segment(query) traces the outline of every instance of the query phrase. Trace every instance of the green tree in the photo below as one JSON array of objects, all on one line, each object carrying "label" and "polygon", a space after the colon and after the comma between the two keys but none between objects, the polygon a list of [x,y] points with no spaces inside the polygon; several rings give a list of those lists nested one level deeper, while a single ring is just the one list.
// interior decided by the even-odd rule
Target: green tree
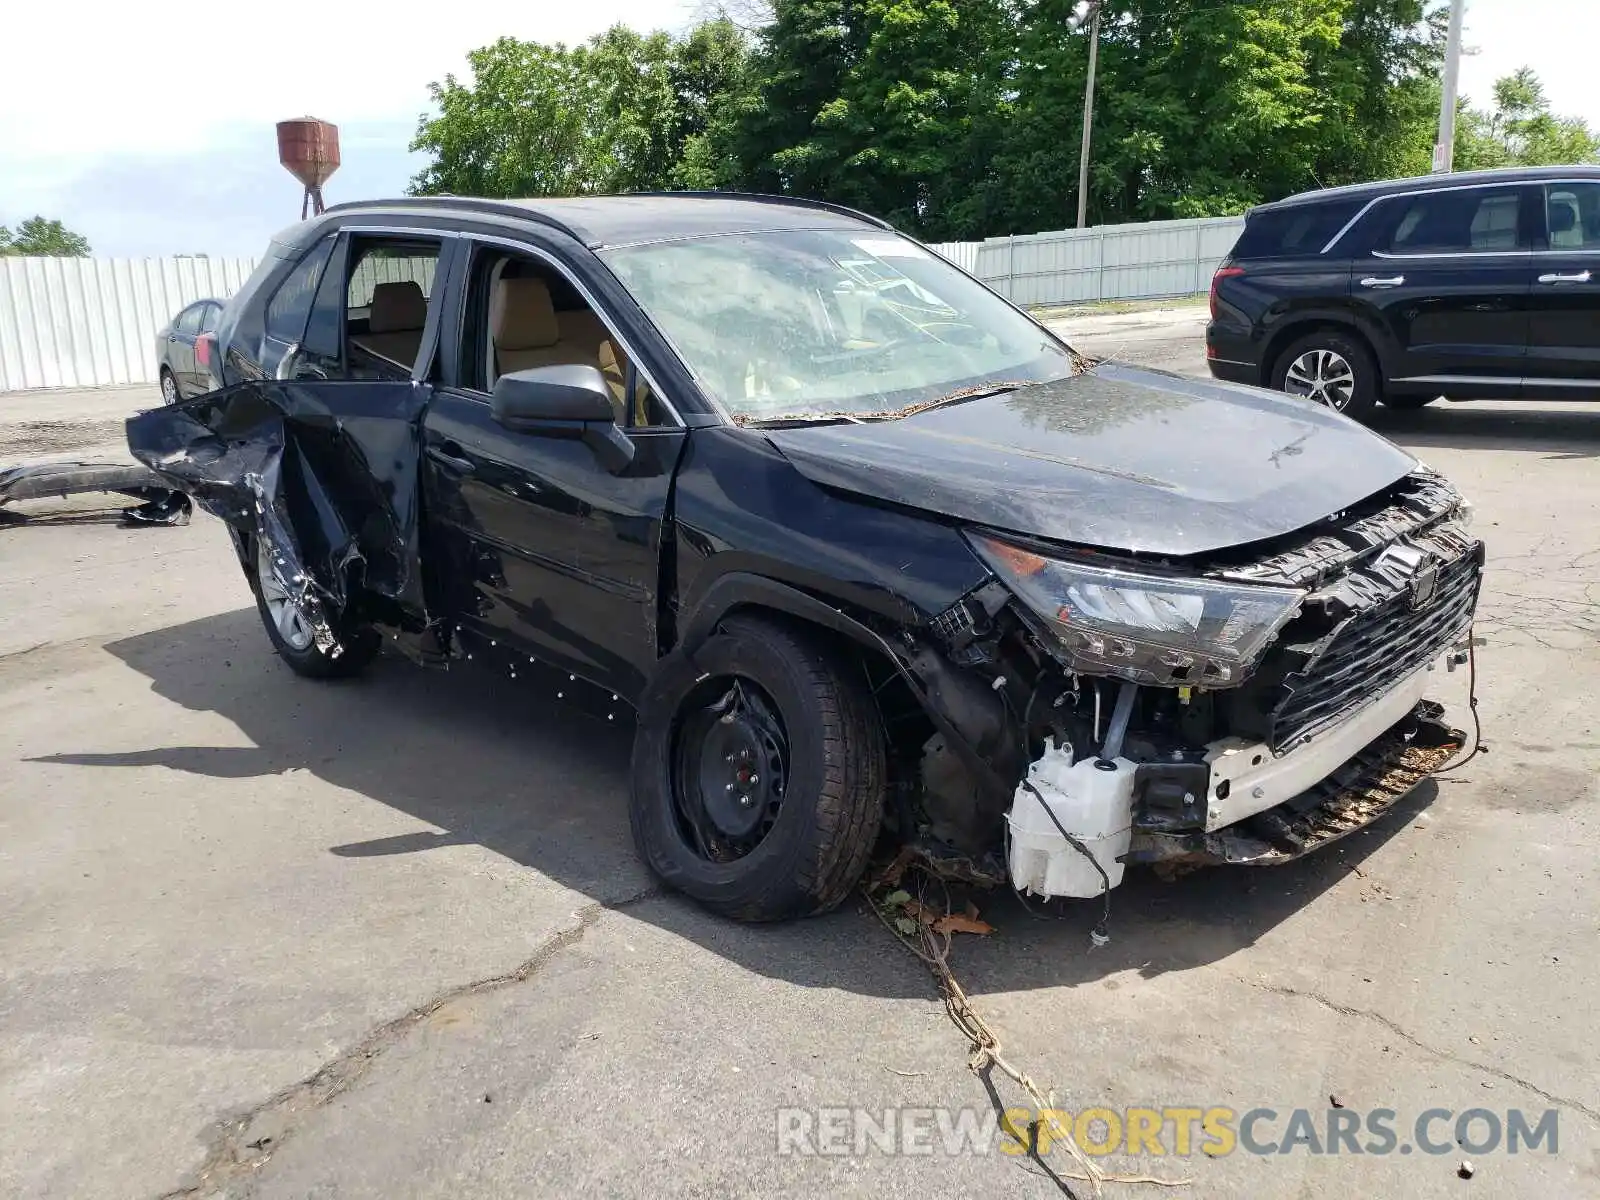
[{"label": "green tree", "polygon": [[932,237],[960,237],[978,224],[986,193],[974,187],[999,142],[992,135],[1001,109],[1015,26],[1002,0],[779,0],[751,64],[747,91],[717,143],[736,183],[754,189],[817,196],[867,209]]},{"label": "green tree", "polygon": [[89,242],[84,237],[65,228],[61,221],[35,216],[21,222],[15,234],[5,227],[0,225],[0,256],[86,257],[91,253]]},{"label": "green tree", "polygon": [[[1076,211],[1080,125],[1089,35],[1068,25],[1074,0],[774,0],[771,22],[761,29],[745,95],[730,107],[731,120],[713,136],[722,178],[743,186],[816,196],[868,208],[933,238],[965,238],[1063,227]],[[1437,100],[1438,0],[1104,0],[1089,207],[1094,223],[1225,214],[1305,188],[1425,169]]]},{"label": "green tree", "polygon": [[464,83],[452,74],[429,88],[438,112],[421,117],[411,149],[429,152],[434,160],[411,181],[414,194],[465,194],[504,197],[619,192],[665,188],[677,181],[688,141],[703,137],[723,98],[732,92],[743,69],[745,38],[730,21],[705,22],[681,42],[662,32],[642,35],[620,24],[576,47],[504,39],[468,54],[472,78]]},{"label": "green tree", "polygon": [[1459,169],[1592,163],[1600,160],[1600,137],[1580,118],[1553,115],[1542,84],[1533,69],[1525,67],[1496,81],[1493,89],[1494,105],[1489,111],[1475,109],[1464,99],[1458,112],[1454,167]]}]

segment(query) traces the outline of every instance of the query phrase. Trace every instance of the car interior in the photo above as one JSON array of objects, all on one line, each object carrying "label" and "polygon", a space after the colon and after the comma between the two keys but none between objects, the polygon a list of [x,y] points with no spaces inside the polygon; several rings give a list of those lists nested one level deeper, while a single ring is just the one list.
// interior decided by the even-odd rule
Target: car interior
[{"label": "car interior", "polygon": [[464,381],[479,390],[492,391],[495,380],[506,373],[553,365],[579,364],[595,366],[606,380],[619,426],[642,427],[671,423],[643,377],[636,371],[610,330],[565,276],[533,260],[509,255],[498,255],[481,260],[475,273],[463,358]]}]

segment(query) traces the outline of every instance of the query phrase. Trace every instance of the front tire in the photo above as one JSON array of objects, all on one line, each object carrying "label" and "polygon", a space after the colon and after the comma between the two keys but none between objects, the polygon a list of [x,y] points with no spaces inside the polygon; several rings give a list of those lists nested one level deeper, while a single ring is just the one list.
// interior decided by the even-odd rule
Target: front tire
[{"label": "front tire", "polygon": [[288,591],[273,573],[270,549],[257,538],[246,544],[245,568],[265,630],[275,650],[294,672],[305,677],[319,679],[343,678],[358,674],[375,658],[381,647],[381,639],[376,630],[350,620],[338,632],[343,651],[335,657],[317,646],[310,628]]},{"label": "front tire", "polygon": [[700,648],[692,663],[669,661],[641,705],[633,758],[630,818],[639,854],[662,881],[721,914],[745,921],[773,921],[821,913],[838,905],[859,882],[882,820],[886,773],[884,741],[873,700],[861,681],[814,634],[760,617],[733,617]]},{"label": "front tire", "polygon": [[1338,329],[1316,330],[1294,341],[1279,356],[1273,368],[1272,385],[1275,389],[1314,400],[1357,420],[1365,419],[1373,410],[1381,395],[1381,382],[1373,355],[1360,340]]}]

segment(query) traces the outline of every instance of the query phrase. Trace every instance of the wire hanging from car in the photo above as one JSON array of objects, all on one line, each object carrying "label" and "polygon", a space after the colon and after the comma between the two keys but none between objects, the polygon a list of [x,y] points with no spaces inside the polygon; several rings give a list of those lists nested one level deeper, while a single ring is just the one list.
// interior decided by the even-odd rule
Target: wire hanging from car
[{"label": "wire hanging from car", "polygon": [[1476,674],[1475,653],[1476,643],[1475,626],[1468,630],[1469,708],[1473,723],[1473,739],[1471,751],[1458,762],[1433,772],[1434,776],[1453,772],[1464,767],[1480,754],[1488,752],[1488,747],[1483,741],[1476,689]]}]

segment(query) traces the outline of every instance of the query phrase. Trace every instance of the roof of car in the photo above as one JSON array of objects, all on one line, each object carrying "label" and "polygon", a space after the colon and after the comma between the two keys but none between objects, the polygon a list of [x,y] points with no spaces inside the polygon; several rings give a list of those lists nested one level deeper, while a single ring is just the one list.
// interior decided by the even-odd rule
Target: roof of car
[{"label": "roof of car", "polygon": [[1552,179],[1600,179],[1600,166],[1592,165],[1506,168],[1432,175],[1393,180],[1377,181],[1303,192],[1258,207],[1264,209],[1294,206],[1343,198],[1358,199],[1416,191],[1423,187],[1439,189],[1501,183],[1535,182]]},{"label": "roof of car", "polygon": [[333,206],[325,211],[331,217],[361,213],[433,211],[505,222],[531,221],[560,228],[594,248],[715,235],[786,229],[835,229],[890,228],[885,221],[839,206],[798,198],[715,192],[678,192],[556,198],[498,199],[446,196],[368,201]]}]

